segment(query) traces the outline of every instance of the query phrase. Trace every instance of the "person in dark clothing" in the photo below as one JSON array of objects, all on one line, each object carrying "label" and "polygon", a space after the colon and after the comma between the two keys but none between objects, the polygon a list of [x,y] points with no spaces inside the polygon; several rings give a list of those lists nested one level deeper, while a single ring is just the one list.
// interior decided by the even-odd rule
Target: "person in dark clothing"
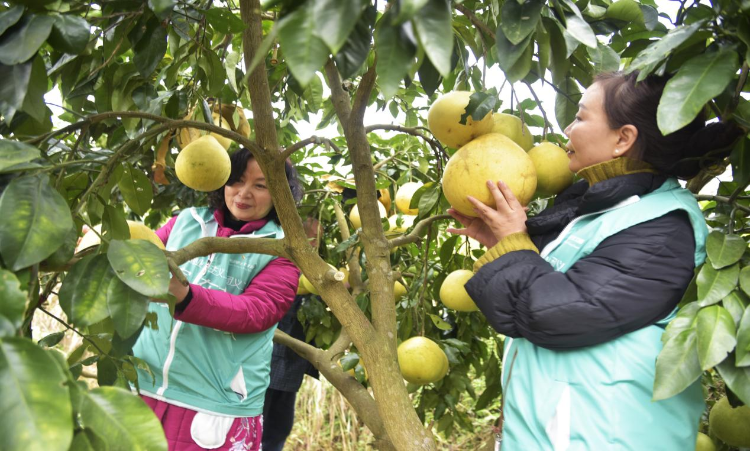
[{"label": "person in dark clothing", "polygon": [[707,227],[693,195],[679,186],[676,178],[690,179],[706,164],[723,157],[742,131],[722,122],[706,125],[703,114],[682,129],[663,137],[657,126],[656,112],[667,78],[651,76],[636,84],[637,72],[626,75],[615,73],[599,75],[583,95],[575,121],[567,127],[569,168],[584,179],[558,195],[553,206],[531,219],[503,181],[487,181],[497,206],[493,209],[469,197],[478,216],[472,219],[450,208],[449,213],[466,228],[447,231],[473,237],[489,249],[475,264],[475,275],[465,287],[494,329],[506,337],[503,361],[503,450],[552,450],[655,449],[676,451],[694,448],[699,418],[704,408],[700,381],[670,399],[652,401],[656,358],[662,347],[661,337],[696,269],[704,261]]}]

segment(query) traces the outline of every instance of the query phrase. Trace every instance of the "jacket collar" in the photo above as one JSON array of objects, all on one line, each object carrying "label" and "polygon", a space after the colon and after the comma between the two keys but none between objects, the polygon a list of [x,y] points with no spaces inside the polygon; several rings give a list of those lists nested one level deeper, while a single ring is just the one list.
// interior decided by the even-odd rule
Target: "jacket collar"
[{"label": "jacket collar", "polygon": [[262,228],[268,223],[269,219],[261,219],[245,223],[239,230],[235,230],[225,225],[225,210],[221,208],[214,211],[214,218],[217,222],[218,226],[216,237],[227,237],[240,234],[250,234]]}]

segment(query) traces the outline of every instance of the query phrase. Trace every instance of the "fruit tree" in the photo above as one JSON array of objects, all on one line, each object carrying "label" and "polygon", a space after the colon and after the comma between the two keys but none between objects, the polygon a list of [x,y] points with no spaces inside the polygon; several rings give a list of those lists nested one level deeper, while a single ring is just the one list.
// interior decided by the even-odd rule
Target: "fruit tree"
[{"label": "fruit tree", "polygon": [[[659,106],[658,123],[664,134],[680,128],[705,109],[711,118],[750,127],[750,103],[746,98],[750,53],[750,2],[730,0],[683,2],[668,11],[656,0],[395,0],[378,2],[367,0],[93,0],[0,1],[0,400],[0,448],[10,450],[167,449],[159,422],[129,387],[143,363],[129,353],[141,329],[156,326],[146,309],[151,298],[166,300],[170,268],[180,277],[179,264],[207,254],[255,252],[291,258],[304,272],[306,289],[322,296],[300,310],[308,344],[277,332],[276,339],[312,362],[349,401],[382,450],[435,450],[436,434],[449,435],[457,428],[472,430],[479,413],[498,415],[502,340],[464,298],[458,311],[441,302],[441,291],[460,296],[461,286],[441,288],[448,274],[469,269],[482,251],[475,243],[445,233],[449,191],[468,192],[476,176],[443,180],[443,171],[459,164],[457,145],[487,153],[501,148],[514,156],[483,159],[520,183],[534,215],[571,181],[556,148],[525,153],[543,142],[565,146],[560,130],[573,120],[581,93],[598,71],[639,69],[642,73],[673,74]],[[707,244],[708,260],[697,273],[663,339],[665,347],[658,360],[654,399],[668,398],[703,377],[711,404],[725,394],[733,409],[750,402],[750,258],[747,248],[750,208],[750,140],[743,136],[723,165],[707,167],[686,185],[701,202],[711,232]],[[133,222],[155,229],[180,209],[205,203],[205,191],[223,184],[226,152],[249,147],[265,174],[286,237],[282,240],[205,238],[173,253],[157,248]],[[300,205],[295,205],[283,171],[288,158],[298,167],[306,192]],[[302,219],[316,217],[324,229],[319,250],[309,246]],[[59,331],[41,337],[33,326],[40,316],[59,323]],[[85,227],[98,236],[89,247],[75,249]],[[554,108],[541,103],[544,90],[554,93]],[[351,226],[354,205],[360,224]]]}]

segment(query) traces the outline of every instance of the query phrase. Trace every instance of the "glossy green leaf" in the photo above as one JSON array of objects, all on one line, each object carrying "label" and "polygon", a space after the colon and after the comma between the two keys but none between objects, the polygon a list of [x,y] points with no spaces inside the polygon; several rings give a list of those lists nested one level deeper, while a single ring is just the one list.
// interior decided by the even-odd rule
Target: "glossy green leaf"
[{"label": "glossy green leaf", "polygon": [[0,337],[13,336],[17,329],[21,327],[24,317],[27,301],[26,293],[23,291],[19,281],[14,273],[0,268]]},{"label": "glossy green leaf", "polygon": [[151,183],[147,176],[140,170],[136,169],[130,164],[126,164],[124,170],[123,174],[119,181],[118,186],[123,197],[128,206],[138,215],[143,216],[150,208],[153,197],[153,192]]},{"label": "glossy green leaf", "polygon": [[333,55],[337,54],[344,44],[352,31],[365,7],[369,3],[364,0],[354,0],[343,2],[335,0],[315,0],[313,10],[315,22],[317,26],[316,34],[328,47]]},{"label": "glossy green leaf", "polygon": [[750,303],[750,299],[741,291],[737,289],[733,291],[729,295],[722,299],[722,304],[729,312],[733,319],[736,327],[739,327],[740,322],[746,308]]},{"label": "glossy green leaf", "polygon": [[484,92],[476,92],[471,94],[469,102],[460,118],[459,123],[465,124],[470,115],[474,121],[480,121],[489,114],[492,114],[498,102],[498,97],[496,89],[492,88]]},{"label": "glossy green leaf", "polygon": [[737,235],[727,234],[718,231],[714,231],[709,234],[706,244],[706,250],[712,266],[716,269],[720,269],[738,262],[746,250],[747,246],[743,238]]},{"label": "glossy green leaf", "polygon": [[14,166],[30,162],[40,157],[40,150],[22,142],[0,139],[0,174],[10,172]]},{"label": "glossy green leaf", "polygon": [[535,38],[537,45],[537,55],[541,73],[545,73],[546,69],[552,64],[551,53],[551,35],[545,28],[542,22],[538,22]]},{"label": "glossy green leaf", "polygon": [[109,312],[107,308],[107,295],[110,282],[115,276],[105,255],[89,255],[77,262],[72,268],[64,279],[59,292],[60,305],[70,321],[75,324],[81,326],[95,324],[108,316]]},{"label": "glossy green leaf", "polygon": [[521,4],[516,1],[506,1],[501,8],[501,16],[500,25],[506,37],[512,44],[516,45],[520,43],[532,33],[536,27],[541,17],[541,12],[545,2],[542,0],[528,0]]},{"label": "glossy green leaf", "polygon": [[379,86],[386,99],[391,98],[396,92],[401,84],[402,80],[407,74],[416,53],[416,46],[411,35],[411,23],[408,22],[400,25],[394,25],[385,15],[376,30],[375,41],[378,60],[376,68]]},{"label": "glossy green leaf", "polygon": [[163,59],[167,49],[167,29],[161,25],[160,21],[154,19],[148,23],[146,32],[133,47],[134,56],[133,61],[139,73],[144,77],[150,77],[158,65]]},{"label": "glossy green leaf", "polygon": [[750,265],[742,268],[739,275],[739,284],[743,292],[749,296],[750,296]]},{"label": "glossy green leaf", "polygon": [[567,74],[570,66],[570,61],[566,56],[568,52],[566,41],[564,38],[561,24],[557,20],[549,18],[543,18],[542,22],[546,31],[549,35],[550,47],[550,69],[552,73],[553,81],[558,84]]},{"label": "glossy green leaf", "polygon": [[451,9],[449,1],[443,0],[430,0],[413,19],[419,42],[435,68],[444,77],[450,73],[452,67],[451,63],[454,41],[451,26],[452,22]]},{"label": "glossy green leaf", "polygon": [[[38,345],[44,347],[52,347],[59,343],[65,336],[65,331],[61,331],[59,332],[55,332],[48,335],[44,337],[38,341]],[[64,357],[63,360],[64,362]]]},{"label": "glossy green leaf", "polygon": [[700,21],[686,26],[682,26],[671,30],[662,38],[656,41],[644,50],[633,60],[627,71],[640,70],[639,80],[641,80],[654,70],[668,55],[700,29],[704,22]]},{"label": "glossy green leaf", "polygon": [[48,177],[45,173],[32,176],[19,177],[13,180],[0,196],[0,226],[0,254],[8,267],[14,271],[30,266],[47,258],[59,247],[73,225],[71,214],[67,204],[60,194],[50,186]]},{"label": "glossy green leaf", "polygon": [[698,298],[701,306],[706,306],[714,304],[718,302],[734,290],[737,285],[739,274],[739,265],[735,265],[719,270],[714,269],[710,264],[704,264],[699,273],[697,278],[698,290]]},{"label": "glossy green leaf", "polygon": [[745,367],[750,366],[750,308],[746,308],[740,322],[737,332],[736,362],[736,366],[741,367]]},{"label": "glossy green leaf", "polygon": [[7,65],[13,65],[25,62],[32,58],[47,39],[50,34],[55,18],[51,16],[29,14],[20,20],[17,26],[3,36],[4,38],[0,44],[0,63]]},{"label": "glossy green leaf", "polygon": [[555,97],[555,116],[560,128],[564,130],[569,124],[573,122],[578,111],[578,103],[582,96],[577,84],[573,78],[566,78],[558,87],[559,91]]},{"label": "glossy green leaf", "polygon": [[317,36],[317,32],[314,13],[314,2],[307,2],[277,22],[279,41],[289,68],[292,74],[303,88],[307,85],[315,74],[324,64],[329,54],[329,50],[324,41]]},{"label": "glossy green leaf", "polygon": [[110,280],[107,296],[107,305],[109,313],[112,318],[115,329],[122,338],[128,338],[140,328],[147,314],[149,305],[149,298],[137,292],[115,277]]},{"label": "glossy green leaf", "polygon": [[27,89],[21,108],[38,122],[42,122],[49,116],[50,112],[46,105],[44,97],[47,91],[48,85],[47,71],[42,56],[36,56],[32,62],[32,66]]},{"label": "glossy green leaf", "polygon": [[718,371],[725,383],[737,397],[739,397],[745,404],[750,405],[750,367],[736,367],[734,360],[730,358],[723,361],[717,368]]},{"label": "glossy green leaf", "polygon": [[627,22],[632,22],[643,23],[644,19],[643,14],[638,3],[633,0],[617,0],[607,7],[606,16],[607,18],[619,20]]},{"label": "glossy green leaf", "polygon": [[84,51],[89,41],[90,35],[90,26],[86,20],[81,17],[66,14],[54,17],[54,23],[48,39],[49,44],[55,49],[63,53],[78,54]]},{"label": "glossy green leaf", "polygon": [[411,19],[431,0],[402,0],[397,4],[399,5],[398,9],[399,9],[397,17],[393,20],[394,25],[398,25]]},{"label": "glossy green leaf", "polygon": [[[148,0],[148,6],[157,16],[161,18],[165,18],[173,9],[176,4],[177,4],[177,0]],[[220,9],[215,6],[214,5],[211,9],[212,10]]]},{"label": "glossy green leaf", "polygon": [[215,52],[206,49],[202,54],[199,60],[199,65],[206,75],[207,81],[207,93],[214,96],[219,95],[224,85],[226,69],[225,69],[221,60]]},{"label": "glossy green leaf", "polygon": [[203,12],[207,20],[215,30],[225,34],[234,33],[241,33],[248,27],[242,20],[242,19],[228,9],[215,6]]},{"label": "glossy green leaf", "polygon": [[514,83],[526,77],[532,68],[533,45],[529,45],[524,51],[521,56],[517,61],[506,73],[507,78],[509,82]]},{"label": "glossy green leaf", "polygon": [[498,27],[496,34],[496,44],[495,48],[496,56],[499,65],[502,70],[507,73],[515,64],[522,55],[525,49],[530,45],[531,35],[518,44],[514,44],[509,41],[505,35],[502,27]]},{"label": "glossy green leaf", "polygon": [[593,65],[596,72],[610,72],[619,70],[620,64],[620,56],[609,46],[598,43],[596,48],[586,48],[590,57],[590,61]]},{"label": "glossy green leaf", "polygon": [[89,439],[88,435],[83,431],[78,431],[74,437],[69,451],[94,451],[98,450],[94,446]]},{"label": "glossy green leaf", "polygon": [[6,121],[10,122],[22,105],[27,92],[32,68],[32,60],[22,64],[18,64],[10,66],[0,63],[0,79],[4,81],[0,85],[0,113],[4,116]]},{"label": "glossy green leaf", "polygon": [[347,79],[353,77],[362,66],[366,59],[369,52],[373,33],[371,29],[374,23],[377,12],[374,7],[369,6],[361,16],[345,44],[335,56],[334,59],[342,78]]},{"label": "glossy green leaf", "polygon": [[16,24],[23,15],[24,7],[21,5],[16,5],[0,13],[0,35],[2,35],[7,29]]},{"label": "glossy green leaf", "polygon": [[657,110],[657,122],[662,133],[669,134],[689,124],[712,98],[720,94],[733,79],[736,72],[739,68],[738,56],[734,50],[725,48],[717,52],[700,55],[686,62],[672,79],[667,82]]},{"label": "glossy green leaf", "polygon": [[[747,186],[750,182],[750,139],[744,137],[738,141],[730,155],[730,160],[732,169],[733,181],[739,185],[737,186]],[[750,117],[746,117],[745,119],[750,119]]]},{"label": "glossy green leaf", "polygon": [[702,369],[706,370],[713,367],[725,359],[728,354],[734,349],[737,343],[735,335],[736,331],[734,321],[730,313],[718,304],[703,308],[697,314],[696,324],[697,342],[699,359]]},{"label": "glossy green leaf", "polygon": [[160,422],[150,408],[136,395],[126,390],[115,387],[98,387],[85,394],[81,406],[81,421],[84,427],[92,430],[107,443],[110,451],[168,451],[167,442]]},{"label": "glossy green leaf", "polygon": [[442,79],[439,73],[434,67],[428,58],[424,58],[418,72],[419,80],[425,92],[430,97],[438,88]]},{"label": "glossy green leaf", "polygon": [[446,322],[437,315],[433,314],[429,314],[431,320],[435,326],[436,327],[440,330],[447,331],[447,330],[451,330],[453,328],[450,324]]},{"label": "glossy green leaf", "polygon": [[577,40],[588,47],[593,48],[597,47],[598,42],[594,33],[589,24],[581,17],[575,15],[571,15],[566,18],[567,23],[566,30]]},{"label": "glossy green leaf", "polygon": [[683,391],[700,377],[702,372],[698,354],[696,332],[692,330],[685,330],[668,341],[657,358],[655,379],[653,395],[653,400],[656,401],[669,398]]},{"label": "glossy green leaf", "polygon": [[0,409],[3,413],[3,419],[0,423],[0,441],[3,449],[31,451],[67,451],[73,437],[73,418],[69,392],[65,384],[67,378],[50,355],[30,340],[23,338],[5,338],[0,341]]},{"label": "glossy green leaf", "polygon": [[675,336],[678,335],[684,331],[692,328],[695,326],[695,322],[698,312],[701,308],[696,302],[692,302],[681,308],[674,319],[668,323],[664,333],[661,338],[662,343],[665,343]]},{"label": "glossy green leaf", "polygon": [[118,278],[141,294],[151,297],[160,297],[167,294],[170,277],[166,258],[163,252],[153,244],[144,240],[130,240],[124,241],[112,240],[107,253],[107,257]]}]

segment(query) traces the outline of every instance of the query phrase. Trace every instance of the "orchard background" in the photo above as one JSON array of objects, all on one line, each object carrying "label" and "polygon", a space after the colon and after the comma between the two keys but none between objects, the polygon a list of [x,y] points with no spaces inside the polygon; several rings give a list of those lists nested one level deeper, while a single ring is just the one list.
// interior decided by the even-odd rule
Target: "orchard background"
[{"label": "orchard background", "polygon": [[[452,2],[445,0],[363,0],[95,1],[0,1],[0,328],[0,448],[10,450],[167,449],[159,423],[147,407],[127,389],[142,362],[128,354],[141,328],[154,324],[146,311],[150,297],[165,297],[170,267],[212,252],[259,252],[293,259],[320,294],[299,313],[313,347],[277,332],[276,339],[310,360],[342,394],[372,434],[372,446],[382,450],[434,450],[452,434],[478,434],[477,419],[498,414],[502,338],[490,330],[481,313],[459,313],[444,308],[437,297],[442,280],[454,269],[469,268],[483,249],[443,232],[449,224],[440,183],[442,167],[455,149],[443,147],[426,128],[426,110],[442,91],[477,91],[466,111],[477,119],[494,110],[518,114],[540,140],[564,142],[558,131],[572,121],[580,94],[598,70],[639,69],[643,73],[675,73],[659,105],[659,127],[665,132],[677,130],[705,108],[711,117],[750,127],[750,104],[745,98],[750,50],[750,0],[679,1],[675,15],[662,14],[652,0],[499,0]],[[750,141],[744,136],[721,166],[707,167],[686,186],[695,193],[731,165],[731,177],[710,193],[697,194],[711,229],[707,261],[699,270],[664,338],[665,347],[657,363],[655,398],[667,398],[702,377],[709,407],[726,392],[732,404],[750,403],[750,254],[747,250],[750,206]],[[130,240],[126,220],[141,221],[155,229],[179,209],[203,203],[205,195],[183,186],[174,175],[178,131],[188,126],[220,135],[252,150],[265,173],[287,238],[246,240],[203,239],[177,252],[165,252],[144,241]],[[395,356],[400,341],[418,334],[434,339],[447,354],[451,372],[437,383],[422,386],[404,384]],[[394,197],[400,185],[412,181],[424,184],[410,202],[420,210],[414,228],[395,236],[379,218],[376,192],[384,188]],[[251,137],[211,124],[211,109],[226,106],[235,125],[246,111],[251,127]],[[296,163],[307,193],[300,206],[295,206],[282,169],[286,157]],[[82,227],[101,224],[104,244],[75,254]],[[295,125],[321,116],[316,128],[336,125],[338,137],[300,136]],[[308,245],[301,220],[308,217],[319,218],[324,229],[319,252]],[[556,94],[554,111],[542,109],[537,90],[550,85]],[[60,331],[40,338],[31,325],[46,321],[61,324]],[[351,229],[346,216],[356,201],[361,217],[362,229]],[[327,264],[349,269],[349,290]],[[62,106],[47,105],[44,94],[59,90]],[[398,121],[373,122],[372,112],[388,112]],[[393,285],[398,279],[408,292],[394,303]],[[551,199],[534,200],[530,213],[539,212]],[[74,335],[82,342],[74,350],[63,347]],[[52,312],[58,301],[64,313]]]}]

